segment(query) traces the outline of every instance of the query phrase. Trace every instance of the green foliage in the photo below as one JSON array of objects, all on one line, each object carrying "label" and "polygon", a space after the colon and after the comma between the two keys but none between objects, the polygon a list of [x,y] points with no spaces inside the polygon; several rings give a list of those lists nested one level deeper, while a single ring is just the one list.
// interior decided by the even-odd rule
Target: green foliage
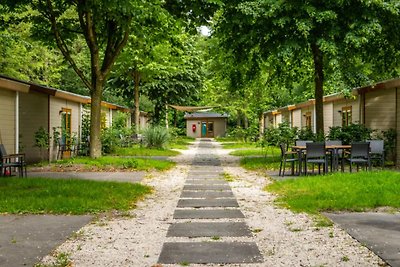
[{"label": "green foliage", "polygon": [[137,169],[139,165],[139,162],[135,159],[131,159],[127,160],[127,161],[123,163],[123,169]]},{"label": "green foliage", "polygon": [[305,127],[301,129],[300,129],[298,133],[298,139],[301,140],[310,140],[315,141],[317,138],[315,132],[314,134],[310,127]]},{"label": "green foliage", "polygon": [[186,128],[170,127],[168,129],[169,135],[170,133],[171,138],[176,138],[186,136]]},{"label": "green foliage", "polygon": [[[298,129],[295,127],[292,128],[287,122],[282,122],[284,123],[279,124],[277,128],[272,127],[265,129],[264,133],[263,142],[267,145],[274,146],[278,146],[282,143],[288,145],[293,144],[296,137],[298,133]],[[300,130],[299,135],[302,134]]]},{"label": "green foliage", "polygon": [[150,148],[134,145],[136,146],[128,147],[117,147],[114,155],[123,156],[175,156],[181,154],[178,152],[173,150],[161,149]]},{"label": "green foliage", "polygon": [[40,126],[39,128],[34,134],[35,143],[34,146],[40,148],[41,150],[44,149],[48,149],[50,144],[50,136],[48,132],[44,127]]},{"label": "green foliage", "polygon": [[340,140],[345,144],[350,144],[353,142],[357,142],[366,140],[371,138],[372,130],[361,124],[350,124],[350,125],[343,127],[338,126],[332,127],[331,126],[328,134],[327,137],[330,140]]},{"label": "green foliage", "polygon": [[169,141],[170,140],[170,136],[167,129],[165,127],[159,126],[150,126],[143,131],[143,135],[144,141],[147,147],[152,148],[164,148]]},{"label": "green foliage", "polygon": [[299,212],[304,212],[315,213],[323,211],[342,211],[346,210],[353,211],[363,211],[380,207],[387,207],[400,208],[400,196],[398,193],[400,189],[400,174],[395,171],[382,171],[378,172],[338,173],[322,176],[306,177],[299,179],[292,179],[276,182],[266,187],[266,190],[279,194],[276,202],[283,204],[293,210]]},{"label": "green foliage", "polygon": [[397,135],[397,131],[394,129],[389,129],[386,131],[376,132],[372,135],[374,139],[379,139],[384,140],[384,142],[385,158],[390,161],[395,161],[397,155],[396,151]]},{"label": "green foliage", "polygon": [[0,186],[3,190],[0,191],[0,213],[8,213],[13,214],[28,213],[41,214],[45,213],[54,214],[75,214],[98,213],[113,210],[128,210],[134,207],[135,202],[136,202],[145,195],[151,193],[151,188],[140,184],[125,183],[117,182],[102,182],[86,180],[65,179],[31,178],[29,179],[5,178],[0,180]]},{"label": "green foliage", "polygon": [[118,131],[112,127],[101,130],[101,134],[102,152],[104,154],[109,154],[115,152],[115,150],[117,146],[119,143]]}]

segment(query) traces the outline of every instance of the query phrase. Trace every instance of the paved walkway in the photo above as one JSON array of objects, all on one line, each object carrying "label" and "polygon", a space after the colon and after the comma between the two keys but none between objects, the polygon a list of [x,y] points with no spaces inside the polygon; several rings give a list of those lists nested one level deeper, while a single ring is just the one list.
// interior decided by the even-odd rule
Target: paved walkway
[{"label": "paved walkway", "polygon": [[370,212],[366,212],[364,213],[339,213],[335,214],[329,213],[324,214],[336,223],[353,237],[366,246],[393,267],[400,267],[400,214],[390,214]]},{"label": "paved walkway", "polygon": [[45,256],[51,253],[53,249],[63,243],[72,233],[77,231],[91,220],[93,216],[64,216],[42,215],[2,215],[0,218],[0,266],[9,267],[32,266]]},{"label": "paved walkway", "polygon": [[[166,236],[172,240],[178,237],[184,240],[179,242],[173,241],[164,243],[158,262],[162,264],[182,264],[197,263],[201,264],[216,263],[224,264],[231,263],[254,263],[264,261],[256,244],[252,239],[252,233],[244,221],[244,217],[229,185],[222,177],[223,169],[217,156],[209,153],[213,145],[205,138],[199,144],[198,151],[194,159],[174,215],[174,223],[170,225]],[[232,237],[229,242],[218,240],[225,237]],[[244,242],[236,242],[235,238],[248,239]]]}]

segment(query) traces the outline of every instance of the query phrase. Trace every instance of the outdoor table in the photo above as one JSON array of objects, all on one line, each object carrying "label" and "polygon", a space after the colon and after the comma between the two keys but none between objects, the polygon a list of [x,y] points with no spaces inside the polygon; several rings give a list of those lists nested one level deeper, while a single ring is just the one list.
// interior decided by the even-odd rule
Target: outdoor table
[{"label": "outdoor table", "polygon": [[[347,150],[351,148],[351,145],[328,145],[324,148],[328,151],[332,151],[332,161],[333,169],[336,170],[338,169],[338,161],[339,163],[338,156],[338,152],[340,149]],[[301,175],[302,171],[302,156],[304,151],[306,151],[306,146],[292,146],[291,148],[298,153],[299,165],[299,175]]]}]

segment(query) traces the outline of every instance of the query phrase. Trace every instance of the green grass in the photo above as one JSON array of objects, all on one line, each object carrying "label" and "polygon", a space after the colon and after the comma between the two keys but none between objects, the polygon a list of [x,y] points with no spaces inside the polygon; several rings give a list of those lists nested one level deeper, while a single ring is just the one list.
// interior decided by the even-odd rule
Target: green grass
[{"label": "green grass", "polygon": [[391,207],[396,209],[400,208],[400,173],[393,171],[382,171],[378,172],[338,173],[322,176],[311,176],[275,182],[264,189],[278,194],[277,202],[297,212],[306,212],[314,214],[323,211],[362,211],[382,207]]},{"label": "green grass", "polygon": [[87,157],[80,157],[68,159],[60,160],[52,165],[58,166],[63,165],[68,166],[72,166],[76,164],[82,164],[85,168],[90,169],[94,168],[100,170],[118,169],[131,170],[142,170],[147,171],[155,169],[156,170],[166,170],[171,168],[175,166],[174,162],[163,160],[158,160],[147,158],[128,158],[108,156],[105,156],[95,159]]},{"label": "green grass", "polygon": [[259,147],[257,148],[246,149],[236,150],[231,152],[230,155],[239,156],[266,156],[271,155],[277,156],[275,155],[280,155],[280,151],[279,148],[273,147],[263,148]]},{"label": "green grass", "polygon": [[169,142],[168,147],[172,149],[179,149],[184,150],[188,149],[188,147],[191,143],[195,141],[195,138],[183,136],[180,136],[173,139]]},{"label": "green grass", "polygon": [[272,156],[270,155],[266,157],[245,157],[240,160],[240,166],[248,170],[255,171],[265,172],[266,171],[277,170],[279,169],[280,161],[280,156]]},{"label": "green grass", "polygon": [[181,154],[177,151],[175,151],[167,149],[158,149],[143,147],[138,146],[135,146],[131,147],[118,147],[115,152],[114,155],[121,156],[175,156],[179,154]]},{"label": "green grass", "polygon": [[112,182],[104,182],[84,180],[66,179],[32,178],[25,179],[15,178],[0,178],[0,213],[8,213],[13,214],[22,213],[43,214],[41,213],[60,214],[74,214],[97,213],[112,210],[128,210],[134,207],[136,202],[151,191],[150,187],[139,184]]},{"label": "green grass", "polygon": [[222,145],[223,148],[226,149],[251,149],[256,148],[257,144],[252,142],[223,142]]}]

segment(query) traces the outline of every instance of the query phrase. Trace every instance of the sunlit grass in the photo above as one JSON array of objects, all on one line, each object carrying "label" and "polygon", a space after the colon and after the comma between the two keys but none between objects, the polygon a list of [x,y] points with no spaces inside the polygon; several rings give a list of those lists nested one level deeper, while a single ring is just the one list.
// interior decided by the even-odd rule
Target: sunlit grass
[{"label": "sunlit grass", "polygon": [[147,171],[155,169],[156,170],[166,170],[171,168],[177,165],[173,162],[165,160],[157,160],[149,158],[129,158],[108,156],[104,156],[99,158],[94,159],[87,157],[80,157],[61,160],[51,164],[54,166],[60,167],[60,165],[69,166],[73,165],[78,164],[82,165],[87,168],[95,168],[99,170],[106,170],[112,168],[116,169],[133,170],[142,170]]},{"label": "sunlit grass", "polygon": [[70,179],[27,178],[29,179],[11,178],[0,178],[0,213],[9,213],[13,214],[20,213],[27,213],[76,214],[95,213],[113,210],[128,210],[134,207],[136,202],[145,195],[151,193],[151,188],[140,184],[123,183],[115,182],[104,182],[84,180]]},{"label": "sunlit grass", "polygon": [[251,142],[223,142],[225,143],[221,143],[223,148],[226,149],[250,149],[255,148],[257,147],[257,143]]},{"label": "sunlit grass", "polygon": [[130,147],[118,147],[115,152],[114,155],[121,156],[175,156],[179,154],[181,154],[177,151],[176,151],[168,149],[160,149],[150,148],[137,146],[134,146]]},{"label": "sunlit grass", "polygon": [[301,177],[296,179],[292,179],[281,181],[276,181],[264,189],[278,194],[277,202],[295,211],[302,212],[316,213],[322,211],[340,211],[344,210],[351,211],[362,211],[379,207],[387,207],[400,208],[400,173],[393,171],[380,171],[376,172],[336,173],[330,175]]},{"label": "sunlit grass", "polygon": [[172,149],[177,149],[184,150],[188,149],[188,147],[191,143],[195,141],[195,138],[183,136],[179,136],[179,137],[174,138],[169,142],[168,147]]}]

